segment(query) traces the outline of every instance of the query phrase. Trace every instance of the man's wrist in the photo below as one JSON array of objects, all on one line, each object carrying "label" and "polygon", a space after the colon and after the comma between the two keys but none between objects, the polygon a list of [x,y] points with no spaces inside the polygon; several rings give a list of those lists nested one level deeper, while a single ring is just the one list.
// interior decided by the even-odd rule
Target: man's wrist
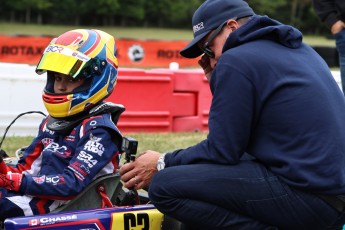
[{"label": "man's wrist", "polygon": [[166,153],[162,153],[157,162],[157,170],[159,171],[165,168],[165,157]]}]

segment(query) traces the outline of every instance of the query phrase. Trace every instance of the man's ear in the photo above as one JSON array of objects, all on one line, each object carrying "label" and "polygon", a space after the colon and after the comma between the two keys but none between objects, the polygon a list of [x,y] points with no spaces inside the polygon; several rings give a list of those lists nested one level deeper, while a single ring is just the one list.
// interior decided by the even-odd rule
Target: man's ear
[{"label": "man's ear", "polygon": [[225,25],[233,31],[236,30],[239,26],[238,22],[236,20],[232,19],[231,19],[229,20],[228,20],[227,24]]}]

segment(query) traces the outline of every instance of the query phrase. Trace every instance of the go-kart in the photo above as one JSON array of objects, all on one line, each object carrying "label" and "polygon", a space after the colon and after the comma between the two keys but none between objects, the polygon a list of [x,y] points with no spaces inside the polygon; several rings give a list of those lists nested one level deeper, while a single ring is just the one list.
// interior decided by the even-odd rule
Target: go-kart
[{"label": "go-kart", "polygon": [[[68,203],[48,214],[11,218],[6,219],[3,224],[4,229],[8,230],[21,229],[88,229],[114,229],[133,230],[137,229],[146,230],[177,230],[185,228],[181,223],[169,217],[165,216],[152,205],[145,190],[139,191],[125,189],[121,184],[119,172],[100,177],[94,181],[81,193],[75,198]],[[137,141],[134,138],[124,137],[123,148],[125,153],[126,161],[134,160],[136,152]],[[18,158],[8,157],[3,160],[10,165],[15,164]],[[16,156],[20,155],[17,150]]]},{"label": "go-kart", "polygon": [[[86,230],[97,229],[150,230],[180,230],[185,229],[184,225],[180,222],[161,213],[152,205],[145,190],[140,191],[125,189],[121,184],[119,172],[100,177],[94,181],[75,198],[68,203],[48,214],[10,218],[6,219],[4,223],[0,223],[0,229],[12,230],[17,229],[82,229]],[[128,162],[135,159],[138,143],[134,138],[124,137],[122,144],[122,151],[125,157],[125,161]],[[15,157],[9,157],[1,148],[1,144],[5,137],[6,131],[0,144],[0,152],[6,164],[14,166],[18,161],[25,147],[18,149]]]}]

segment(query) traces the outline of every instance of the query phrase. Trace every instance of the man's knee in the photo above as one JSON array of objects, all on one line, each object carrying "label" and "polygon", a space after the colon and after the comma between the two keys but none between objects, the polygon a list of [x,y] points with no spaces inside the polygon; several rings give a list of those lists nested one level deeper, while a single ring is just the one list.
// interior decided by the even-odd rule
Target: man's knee
[{"label": "man's knee", "polygon": [[154,204],[157,199],[157,201],[161,200],[162,186],[164,186],[164,183],[161,182],[161,176],[159,176],[163,173],[159,172],[152,178],[152,180],[149,187],[148,194],[150,199]]},{"label": "man's knee", "polygon": [[168,204],[174,200],[174,189],[172,188],[174,180],[173,182],[172,178],[171,180],[172,174],[168,172],[171,170],[163,170],[155,174],[152,180],[149,189],[148,194],[151,201],[158,209]]}]

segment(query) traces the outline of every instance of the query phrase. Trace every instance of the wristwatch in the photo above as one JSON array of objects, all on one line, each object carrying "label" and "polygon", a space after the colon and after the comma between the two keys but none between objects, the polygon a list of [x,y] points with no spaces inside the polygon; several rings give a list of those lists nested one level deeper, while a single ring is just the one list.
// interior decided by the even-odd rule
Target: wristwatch
[{"label": "wristwatch", "polygon": [[165,168],[165,157],[166,153],[162,153],[157,162],[157,170],[159,171]]}]

